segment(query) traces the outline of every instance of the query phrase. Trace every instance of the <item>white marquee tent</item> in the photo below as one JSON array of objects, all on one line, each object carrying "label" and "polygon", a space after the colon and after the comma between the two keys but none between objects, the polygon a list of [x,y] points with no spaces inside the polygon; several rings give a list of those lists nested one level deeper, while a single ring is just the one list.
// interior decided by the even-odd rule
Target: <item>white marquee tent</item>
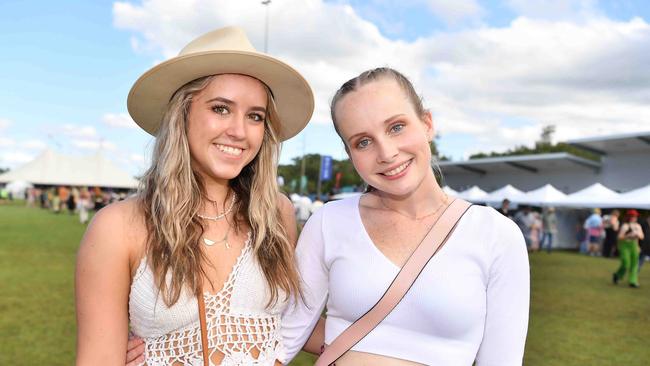
[{"label": "white marquee tent", "polygon": [[584,208],[607,207],[620,201],[620,195],[616,192],[599,183],[596,183],[592,185],[569,195],[566,198],[555,203],[558,206]]},{"label": "white marquee tent", "polygon": [[623,193],[618,193],[598,183],[592,185],[574,193],[567,195],[557,189],[551,185],[547,184],[537,189],[526,192],[521,191],[511,185],[507,185],[490,193],[486,193],[476,186],[455,195],[455,196],[477,203],[486,203],[496,207],[506,198],[514,204],[526,204],[536,206],[553,206],[569,208],[627,208],[650,209],[650,185]]},{"label": "white marquee tent", "polygon": [[452,196],[454,197],[458,196],[459,193],[453,189],[448,186],[444,186],[442,189],[444,193],[448,195],[448,196]]},{"label": "white marquee tent", "polygon": [[473,186],[468,189],[457,194],[457,197],[472,202],[479,203],[485,202],[484,198],[488,196],[487,192],[484,191],[477,186]]},{"label": "white marquee tent", "polygon": [[602,206],[604,208],[631,208],[646,209],[650,209],[650,185],[646,186],[620,194],[615,202]]},{"label": "white marquee tent", "polygon": [[138,181],[128,173],[117,167],[111,162],[98,153],[94,155],[80,157],[63,155],[50,150],[46,150],[32,161],[20,167],[0,175],[0,184],[16,181],[25,181],[35,185],[59,185],[120,188],[127,189],[135,189],[138,185]]},{"label": "white marquee tent", "polygon": [[520,203],[525,197],[525,193],[509,184],[488,194],[486,197],[482,198],[483,201],[489,204],[500,204],[505,199],[515,203]]},{"label": "white marquee tent", "polygon": [[33,184],[30,183],[23,180],[15,180],[13,181],[8,183],[5,188],[14,196],[12,197],[23,197],[27,189],[32,188]]},{"label": "white marquee tent", "polygon": [[555,205],[562,201],[566,199],[567,195],[560,191],[550,184],[546,184],[540,188],[526,192],[523,198],[517,201],[519,203],[537,206],[550,206]]}]

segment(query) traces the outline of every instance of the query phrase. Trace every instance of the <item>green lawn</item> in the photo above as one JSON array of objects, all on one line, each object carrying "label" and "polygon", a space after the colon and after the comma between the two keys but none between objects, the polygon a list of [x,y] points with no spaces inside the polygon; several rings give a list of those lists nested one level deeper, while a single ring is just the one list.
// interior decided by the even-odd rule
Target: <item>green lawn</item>
[{"label": "green lawn", "polygon": [[[623,285],[612,286],[610,276],[618,264],[616,260],[586,257],[571,253],[536,253],[531,256],[532,280],[532,298],[531,319],[525,357],[526,366],[619,365],[633,366],[650,365],[650,262],[640,275],[641,289],[635,290]],[[38,209],[28,209],[16,203],[11,205],[0,205],[0,365],[69,365],[74,363],[75,331],[73,284],[75,253],[85,227],[78,222],[77,217],[64,214],[57,215]],[[293,366],[312,365],[310,356],[302,355],[293,362]]]}]

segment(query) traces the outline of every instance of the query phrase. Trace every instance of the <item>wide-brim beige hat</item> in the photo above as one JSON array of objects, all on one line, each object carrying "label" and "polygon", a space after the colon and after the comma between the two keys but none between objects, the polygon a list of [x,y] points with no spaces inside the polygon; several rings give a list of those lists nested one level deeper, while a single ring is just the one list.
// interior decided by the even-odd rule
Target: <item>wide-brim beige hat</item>
[{"label": "wide-brim beige hat", "polygon": [[237,27],[226,27],[205,34],[195,39],[180,51],[179,55],[155,66],[146,72],[135,82],[128,95],[127,108],[134,121],[147,132],[155,136],[160,125],[167,105],[174,93],[186,83],[205,76],[220,74],[241,74],[253,77],[267,85],[272,92],[280,119],[279,139],[283,141],[295,136],[306,126],[312,115],[314,107],[314,99],[312,89],[302,75],[286,63],[255,50],[243,30]]}]

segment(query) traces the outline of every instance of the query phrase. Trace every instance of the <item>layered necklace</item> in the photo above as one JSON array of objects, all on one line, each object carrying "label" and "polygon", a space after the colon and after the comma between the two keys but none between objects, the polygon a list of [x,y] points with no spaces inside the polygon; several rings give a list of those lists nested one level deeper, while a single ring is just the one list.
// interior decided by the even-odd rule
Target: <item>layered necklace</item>
[{"label": "layered necklace", "polygon": [[392,208],[385,204],[384,200],[380,195],[379,199],[383,207],[400,215],[416,221],[420,221],[424,219],[432,216],[436,214],[444,207],[445,207],[448,202],[449,197],[445,193],[444,198],[438,206],[431,212],[419,217],[415,216],[415,217],[411,216]]},{"label": "layered necklace", "polygon": [[[197,218],[198,217],[205,220],[213,221],[217,221],[222,219],[226,217],[232,210],[236,201],[236,194],[233,192],[231,200],[229,207],[224,210],[221,214],[219,214],[217,202],[208,199],[213,205],[217,214],[216,216],[212,216],[197,214]],[[226,232],[223,238],[219,240],[210,240],[207,236],[203,236],[203,243],[208,246],[212,246],[216,244],[224,243],[225,248],[228,249],[231,247],[228,241],[228,236],[231,230],[231,226],[228,222],[228,227]]]}]

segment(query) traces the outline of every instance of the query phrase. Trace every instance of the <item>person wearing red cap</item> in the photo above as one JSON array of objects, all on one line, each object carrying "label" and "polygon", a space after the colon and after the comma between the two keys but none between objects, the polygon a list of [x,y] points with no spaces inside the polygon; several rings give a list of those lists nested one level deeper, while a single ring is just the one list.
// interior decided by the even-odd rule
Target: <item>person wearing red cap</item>
[{"label": "person wearing red cap", "polygon": [[629,286],[635,288],[639,288],[638,277],[639,245],[639,240],[644,238],[644,234],[641,227],[637,221],[639,215],[636,210],[632,209],[627,211],[626,216],[626,222],[621,227],[618,238],[619,240],[618,244],[619,254],[621,260],[621,264],[617,272],[613,274],[613,280],[614,284],[625,277],[626,271],[628,274]]}]

